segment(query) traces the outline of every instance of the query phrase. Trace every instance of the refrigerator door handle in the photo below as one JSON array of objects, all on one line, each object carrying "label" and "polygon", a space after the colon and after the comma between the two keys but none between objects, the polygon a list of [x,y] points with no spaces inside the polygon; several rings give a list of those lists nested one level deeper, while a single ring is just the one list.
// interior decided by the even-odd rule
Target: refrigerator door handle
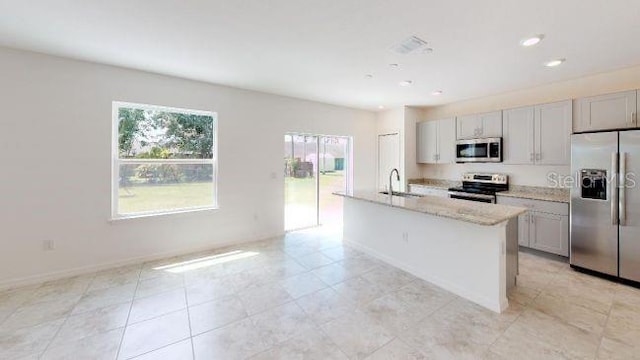
[{"label": "refrigerator door handle", "polygon": [[619,206],[618,195],[618,173],[618,153],[614,151],[611,155],[611,174],[610,184],[612,184],[610,191],[611,197],[610,201],[611,207],[611,219],[612,225],[618,225],[618,210]]},{"label": "refrigerator door handle", "polygon": [[627,154],[624,152],[620,153],[619,168],[620,170],[619,177],[618,201],[619,205],[619,224],[623,226],[626,224],[626,160]]}]

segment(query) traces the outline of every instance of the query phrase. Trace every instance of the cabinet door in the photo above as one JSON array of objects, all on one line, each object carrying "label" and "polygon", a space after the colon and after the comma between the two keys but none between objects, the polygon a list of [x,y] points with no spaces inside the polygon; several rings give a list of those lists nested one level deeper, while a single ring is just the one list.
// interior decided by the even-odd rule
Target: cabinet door
[{"label": "cabinet door", "polygon": [[535,107],[524,107],[522,108],[510,109],[504,111],[503,128],[503,160],[505,164],[534,164],[534,121]]},{"label": "cabinet door", "polygon": [[614,129],[629,128],[636,127],[637,95],[635,90],[625,92],[589,97],[579,99],[579,115],[577,131],[588,131]]},{"label": "cabinet door", "polygon": [[530,222],[530,215],[529,212],[518,216],[518,243],[520,246],[529,247],[530,245],[529,239],[530,235],[530,228],[529,224]]},{"label": "cabinet door", "polygon": [[437,129],[438,125],[436,121],[427,121],[417,123],[417,136],[416,140],[417,148],[417,163],[425,163],[429,164],[436,163],[437,159]]},{"label": "cabinet door", "polygon": [[572,125],[572,103],[570,100],[561,102],[539,105],[535,107],[535,156],[536,164],[547,165],[570,165],[570,141]]},{"label": "cabinet door", "polygon": [[484,138],[493,137],[502,137],[502,111],[493,112],[481,114],[479,114],[478,117],[480,125],[480,134],[478,137]]},{"label": "cabinet door", "polygon": [[543,213],[539,212],[530,212],[530,235],[529,242],[531,248],[563,256],[568,256],[568,216]]},{"label": "cabinet door", "polygon": [[448,119],[443,119],[438,121],[438,151],[437,162],[441,164],[454,163],[455,161],[455,151],[456,129],[456,125],[455,118]]},{"label": "cabinet door", "polygon": [[457,139],[472,139],[480,137],[481,126],[481,122],[479,120],[478,115],[474,114],[472,115],[460,116],[456,118],[457,132]]}]

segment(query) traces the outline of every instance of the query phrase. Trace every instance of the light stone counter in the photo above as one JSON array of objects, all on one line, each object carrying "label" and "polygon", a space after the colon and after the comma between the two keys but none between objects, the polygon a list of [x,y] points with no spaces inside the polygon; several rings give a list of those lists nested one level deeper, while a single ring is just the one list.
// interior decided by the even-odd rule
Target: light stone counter
[{"label": "light stone counter", "polygon": [[459,187],[463,184],[459,181],[446,180],[438,179],[422,178],[420,179],[410,179],[407,181],[408,185],[415,185],[427,187],[437,189],[442,189],[446,190],[452,187]]},{"label": "light stone counter", "polygon": [[495,195],[502,196],[547,201],[569,203],[570,201],[570,190],[568,189],[543,187],[523,186],[510,186],[508,191],[499,192]]},{"label": "light stone counter", "polygon": [[[498,192],[495,195],[502,196],[556,202],[569,203],[570,197],[570,189],[544,187],[530,186],[510,185],[508,191]],[[437,189],[441,189],[445,190],[452,187],[459,187],[463,184],[459,181],[424,178],[419,179],[409,179],[407,184],[427,187]]]},{"label": "light stone counter", "polygon": [[489,226],[499,224],[526,212],[527,208],[516,207],[504,205],[489,204],[464,200],[445,198],[433,196],[423,196],[419,198],[410,198],[386,195],[373,191],[357,191],[352,194],[334,193],[337,195],[408,210],[462,221],[479,225],[485,225]]}]

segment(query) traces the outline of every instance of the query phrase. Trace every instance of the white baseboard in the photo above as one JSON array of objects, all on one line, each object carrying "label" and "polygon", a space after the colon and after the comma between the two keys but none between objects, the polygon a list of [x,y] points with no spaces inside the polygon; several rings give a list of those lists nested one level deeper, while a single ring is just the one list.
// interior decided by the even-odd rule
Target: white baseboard
[{"label": "white baseboard", "polygon": [[508,308],[508,300],[504,298],[504,301],[497,303],[475,293],[470,292],[450,282],[435,276],[418,271],[418,270],[395,259],[387,256],[371,248],[356,242],[350,241],[347,239],[343,239],[344,243],[368,255],[376,258],[382,261],[409,273],[450,292],[476,303],[495,312],[500,313]]},{"label": "white baseboard", "polygon": [[248,239],[224,242],[213,245],[201,246],[165,252],[161,252],[149,255],[134,257],[122,260],[98,264],[96,265],[85,266],[34,275],[13,279],[4,280],[0,281],[0,291],[33,285],[55,280],[76,276],[83,275],[99,271],[151,261],[158,260],[165,258],[184,255],[197,252],[221,248],[253,242],[262,241],[279,237],[286,233],[282,232],[283,233],[258,239]]}]

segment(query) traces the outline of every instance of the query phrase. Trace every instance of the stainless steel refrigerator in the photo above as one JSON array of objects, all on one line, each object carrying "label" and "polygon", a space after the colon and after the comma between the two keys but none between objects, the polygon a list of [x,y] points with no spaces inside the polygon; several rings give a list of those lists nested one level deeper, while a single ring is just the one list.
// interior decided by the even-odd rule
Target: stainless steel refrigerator
[{"label": "stainless steel refrigerator", "polygon": [[633,281],[640,282],[640,178],[635,175],[640,175],[640,130],[590,133],[572,135],[571,144],[571,170],[578,183],[571,188],[571,200],[570,265],[595,271]]}]

